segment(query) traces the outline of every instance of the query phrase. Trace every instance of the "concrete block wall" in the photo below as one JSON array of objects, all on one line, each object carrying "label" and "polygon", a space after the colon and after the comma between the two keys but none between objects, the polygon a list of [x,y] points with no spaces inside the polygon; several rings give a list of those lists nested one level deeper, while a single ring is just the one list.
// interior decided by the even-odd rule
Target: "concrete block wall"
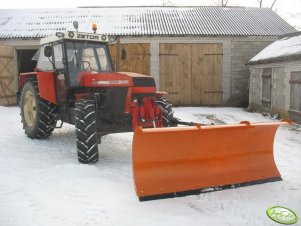
[{"label": "concrete block wall", "polygon": [[[288,117],[288,111],[290,108],[290,94],[291,90],[289,81],[291,78],[291,72],[297,71],[301,71],[301,61],[292,61],[290,62],[285,62],[265,64],[255,65],[250,66],[251,75],[250,79],[249,102],[249,109],[260,112],[267,112],[271,114],[279,113],[283,118]],[[271,107],[268,109],[262,107],[261,99],[262,95],[262,74],[263,68],[272,68],[272,82],[271,103]]]},{"label": "concrete block wall", "polygon": [[233,102],[231,99],[229,105],[241,105],[245,106],[248,105],[249,83],[250,73],[249,69],[247,65],[248,61],[273,41],[277,39],[273,38],[266,38],[260,37],[262,38],[247,38],[233,39],[231,42],[231,62],[232,72],[231,95]]}]

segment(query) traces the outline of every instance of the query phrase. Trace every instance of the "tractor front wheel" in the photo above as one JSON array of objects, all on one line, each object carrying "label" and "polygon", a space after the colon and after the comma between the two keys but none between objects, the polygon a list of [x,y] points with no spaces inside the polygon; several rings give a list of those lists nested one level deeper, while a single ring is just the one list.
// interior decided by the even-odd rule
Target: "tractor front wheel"
[{"label": "tractor front wheel", "polygon": [[156,103],[157,103],[162,113],[162,119],[163,127],[173,127],[177,125],[173,123],[173,116],[174,112],[172,108],[172,104],[167,100],[164,98],[161,97],[156,99]]},{"label": "tractor front wheel", "polygon": [[81,99],[75,103],[75,118],[76,136],[77,150],[78,158],[79,162],[86,164],[94,163],[98,161],[99,157],[98,148],[97,129],[96,118],[96,109],[95,102],[92,100]]}]

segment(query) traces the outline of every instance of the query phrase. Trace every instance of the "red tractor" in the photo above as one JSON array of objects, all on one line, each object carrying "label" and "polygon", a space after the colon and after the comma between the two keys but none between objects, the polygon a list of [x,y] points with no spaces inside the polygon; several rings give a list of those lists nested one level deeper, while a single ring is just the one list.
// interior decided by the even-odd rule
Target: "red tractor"
[{"label": "red tractor", "polygon": [[61,33],[42,39],[37,64],[36,72],[21,73],[19,81],[20,102],[23,127],[28,137],[39,139],[47,138],[57,126],[57,120],[75,125],[77,145],[78,160],[82,163],[95,163],[98,159],[98,144],[102,136],[112,133],[133,131],[138,125],[144,128],[170,126],[173,116],[172,105],[162,98],[163,93],[157,93],[154,78],[149,76],[134,73],[122,72],[115,72],[108,47],[108,36],[88,33],[81,33],[70,31],[66,33]]},{"label": "red tractor", "polygon": [[[126,72],[115,72],[108,47],[108,36],[96,34],[96,26],[93,33],[81,33],[72,31],[61,33],[42,39],[35,72],[21,73],[19,80],[18,102],[21,108],[21,114],[23,127],[27,136],[33,139],[43,139],[49,137],[55,128],[61,128],[56,123],[60,121],[75,125],[78,160],[82,163],[94,163],[99,159],[98,146],[102,136],[112,133],[135,131],[133,142],[133,170],[136,192],[141,200],[169,196],[174,196],[202,192],[203,188],[213,187],[218,189],[277,180],[281,179],[273,158],[273,141],[277,127],[288,122],[280,122],[257,124],[252,124],[245,122],[235,125],[202,125],[180,121],[173,117],[172,105],[163,98],[164,93],[156,91],[154,78],[149,76]],[[190,125],[189,127],[159,128],[176,126],[178,124]],[[123,58],[127,55],[123,52]]]}]

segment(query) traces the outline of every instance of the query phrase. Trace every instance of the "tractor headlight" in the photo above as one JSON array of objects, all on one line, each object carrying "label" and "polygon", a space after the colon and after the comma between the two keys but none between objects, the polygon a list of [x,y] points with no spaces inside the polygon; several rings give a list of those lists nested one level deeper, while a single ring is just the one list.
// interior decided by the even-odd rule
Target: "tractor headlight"
[{"label": "tractor headlight", "polygon": [[107,39],[106,35],[102,35],[101,37],[102,41],[105,41]]},{"label": "tractor headlight", "polygon": [[63,38],[64,37],[64,33],[60,32],[56,32],[56,36],[60,38]]},{"label": "tractor headlight", "polygon": [[70,31],[69,33],[68,31],[68,36],[69,38],[73,38],[74,36],[74,32]]}]

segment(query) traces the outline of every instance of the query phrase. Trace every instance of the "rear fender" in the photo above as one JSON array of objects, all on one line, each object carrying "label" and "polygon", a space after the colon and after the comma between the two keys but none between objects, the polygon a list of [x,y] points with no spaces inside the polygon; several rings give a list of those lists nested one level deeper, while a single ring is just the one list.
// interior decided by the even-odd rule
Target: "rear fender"
[{"label": "rear fender", "polygon": [[55,79],[54,72],[30,72],[28,73],[22,73],[20,74],[19,83],[19,92],[20,92],[28,79],[33,77],[37,79],[39,89],[40,97],[54,104],[57,104],[56,94],[55,83]]},{"label": "rear fender", "polygon": [[18,91],[20,92],[28,79],[31,78],[36,78],[37,76],[37,72],[30,72],[28,73],[21,73],[19,78],[18,87]]}]

